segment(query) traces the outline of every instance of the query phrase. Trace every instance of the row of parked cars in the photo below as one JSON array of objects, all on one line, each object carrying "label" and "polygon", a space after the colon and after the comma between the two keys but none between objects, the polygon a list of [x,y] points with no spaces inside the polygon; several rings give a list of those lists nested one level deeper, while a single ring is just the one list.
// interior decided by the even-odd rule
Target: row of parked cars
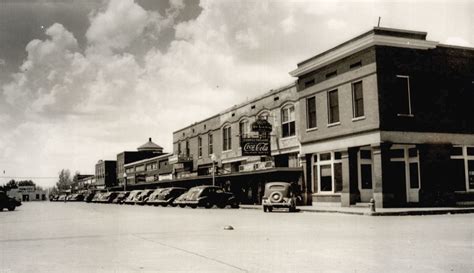
[{"label": "row of parked cars", "polygon": [[198,207],[210,208],[214,206],[221,208],[228,206],[235,208],[239,208],[239,202],[235,196],[231,193],[225,192],[221,187],[205,185],[194,187],[189,189],[178,187],[173,187],[154,189],[137,190],[129,191],[98,192],[83,194],[78,194],[50,196],[50,201],[81,201],[99,203],[131,204],[135,205],[174,206],[197,208]]}]

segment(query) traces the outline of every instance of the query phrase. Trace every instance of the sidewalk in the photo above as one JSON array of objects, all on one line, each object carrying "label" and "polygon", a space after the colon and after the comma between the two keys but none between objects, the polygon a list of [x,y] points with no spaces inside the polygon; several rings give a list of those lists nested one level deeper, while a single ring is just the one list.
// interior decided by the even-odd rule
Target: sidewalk
[{"label": "sidewalk", "polygon": [[[358,215],[377,216],[397,216],[420,215],[454,214],[467,213],[474,213],[474,207],[430,207],[408,208],[380,208],[376,209],[376,212],[370,212],[370,209],[367,207],[357,207],[353,206],[349,207],[316,206],[315,206],[297,206],[298,210],[302,212],[323,213],[337,213]],[[240,205],[240,209],[257,209],[262,210],[262,206],[258,205]]]}]

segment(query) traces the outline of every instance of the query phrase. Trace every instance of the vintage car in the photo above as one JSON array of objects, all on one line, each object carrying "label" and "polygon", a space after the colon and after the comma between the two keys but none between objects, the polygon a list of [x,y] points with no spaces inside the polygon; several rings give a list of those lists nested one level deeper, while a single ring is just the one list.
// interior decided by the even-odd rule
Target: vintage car
[{"label": "vintage car", "polygon": [[173,206],[177,206],[174,202],[174,200],[180,196],[188,190],[186,188],[176,187],[169,187],[171,188],[166,188],[159,192],[159,193],[154,201],[154,204],[163,206],[165,207],[169,205]]},{"label": "vintage car", "polygon": [[64,194],[63,194],[59,195],[59,196],[57,200],[60,201],[66,201],[66,197],[68,197]]},{"label": "vintage car", "polygon": [[115,199],[111,202],[114,203],[119,204],[123,204],[124,200],[129,196],[130,192],[128,191],[121,191],[123,192],[119,192]]},{"label": "vintage car", "polygon": [[91,193],[86,194],[83,201],[87,202],[87,203],[91,202],[93,198],[94,198],[96,194],[95,192],[91,192]]},{"label": "vintage car", "polygon": [[6,208],[10,211],[16,210],[15,209],[16,207],[21,206],[21,202],[17,200],[14,198],[8,196],[5,192],[1,191],[0,192],[0,211],[3,211],[4,208]]},{"label": "vintage car", "polygon": [[135,204],[139,205],[143,205],[147,202],[148,198],[154,191],[155,190],[143,190],[140,194],[135,200]]},{"label": "vintage car", "polygon": [[173,202],[173,206],[178,206],[182,208],[186,207],[186,198],[189,192],[188,190],[187,192],[185,192],[176,198]]},{"label": "vintage car", "polygon": [[205,185],[191,188],[188,192],[187,196],[184,198],[183,203],[188,206],[192,208],[203,207],[207,208],[211,208],[215,205],[220,208],[224,208],[229,205],[233,208],[239,208],[239,203],[235,196],[231,193],[225,192],[222,188],[215,186],[209,186]]},{"label": "vintage car", "polygon": [[169,188],[160,188],[155,190],[148,196],[146,203],[147,205],[151,205],[158,206],[158,203],[156,202],[160,193],[167,190]]},{"label": "vintage car", "polygon": [[134,205],[140,195],[142,191],[143,190],[132,190],[129,195],[123,202],[125,204],[130,204]]},{"label": "vintage car", "polygon": [[288,208],[290,212],[296,211],[296,206],[297,196],[294,189],[291,183],[285,182],[270,182],[265,185],[264,195],[262,199],[263,212],[272,212],[273,208]]},{"label": "vintage car", "polygon": [[99,201],[97,202],[101,203],[110,203],[117,197],[118,193],[119,192],[108,192],[103,194],[102,195]]}]

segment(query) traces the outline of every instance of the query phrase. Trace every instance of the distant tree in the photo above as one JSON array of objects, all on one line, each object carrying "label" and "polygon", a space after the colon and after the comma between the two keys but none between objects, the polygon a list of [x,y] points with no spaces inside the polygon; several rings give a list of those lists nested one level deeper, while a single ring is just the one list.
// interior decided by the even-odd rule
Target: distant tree
[{"label": "distant tree", "polygon": [[73,177],[72,182],[72,186],[71,184],[72,189],[76,189],[77,191],[79,184],[79,179],[80,173],[76,171]]},{"label": "distant tree", "polygon": [[58,191],[65,191],[71,189],[71,185],[72,183],[70,171],[67,169],[62,169],[59,173],[59,175],[58,180],[56,184],[56,189],[57,187]]},{"label": "distant tree", "polygon": [[7,191],[11,189],[18,188],[18,183],[13,179],[11,180],[4,186],[6,192]]},{"label": "distant tree", "polygon": [[19,181],[18,184],[18,186],[36,186],[36,185],[33,181],[29,180],[22,180],[24,181]]}]

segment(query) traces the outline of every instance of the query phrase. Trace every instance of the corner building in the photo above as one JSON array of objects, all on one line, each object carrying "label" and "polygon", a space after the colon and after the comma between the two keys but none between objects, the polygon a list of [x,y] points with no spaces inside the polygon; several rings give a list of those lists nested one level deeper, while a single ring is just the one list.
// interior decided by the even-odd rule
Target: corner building
[{"label": "corner building", "polygon": [[296,125],[304,174],[304,190],[312,198],[312,202],[348,206],[374,199],[377,207],[424,206],[434,206],[460,204],[474,199],[474,83],[474,49],[440,44],[426,39],[427,33],[377,27],[365,33],[300,63],[290,74],[297,78],[297,104]]}]

